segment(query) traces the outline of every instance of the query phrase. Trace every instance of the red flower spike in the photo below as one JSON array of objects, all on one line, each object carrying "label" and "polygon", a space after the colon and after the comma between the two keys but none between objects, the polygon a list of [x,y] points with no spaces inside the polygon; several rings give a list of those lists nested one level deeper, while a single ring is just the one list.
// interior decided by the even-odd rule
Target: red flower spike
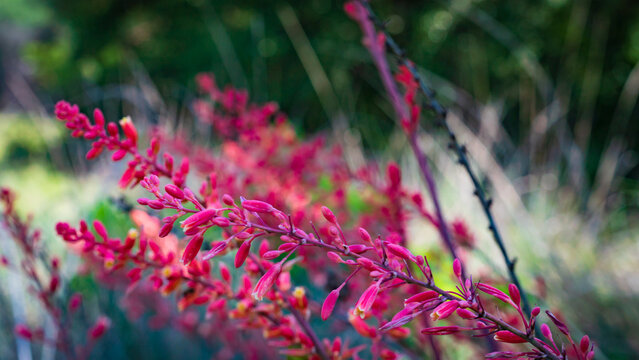
[{"label": "red flower spike", "polygon": [[580,343],[580,349],[582,353],[586,354],[590,345],[590,340],[588,335],[584,335],[581,340]]}]

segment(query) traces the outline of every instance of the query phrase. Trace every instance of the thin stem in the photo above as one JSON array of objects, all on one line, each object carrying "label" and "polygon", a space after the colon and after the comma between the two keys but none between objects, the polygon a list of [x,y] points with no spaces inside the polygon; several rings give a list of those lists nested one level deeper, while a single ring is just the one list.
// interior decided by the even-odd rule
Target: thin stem
[{"label": "thin stem", "polygon": [[[405,104],[400,96],[388,64],[383,46],[377,41],[378,39],[374,24],[369,18],[368,14],[360,14],[360,25],[364,34],[365,43],[378,70],[381,79],[396,114],[397,120],[400,122],[408,118],[407,111]],[[447,225],[442,212],[436,187],[426,156],[417,144],[417,133],[414,131],[407,134],[413,152],[418,161],[422,175],[426,183],[429,193],[434,205],[439,224],[438,229],[442,238],[452,257],[457,258],[455,248],[450,236]]]},{"label": "thin stem", "polygon": [[397,44],[390,34],[386,31],[383,23],[375,13],[366,1],[360,1],[367,11],[368,16],[385,35],[385,41],[387,46],[398,59],[401,64],[407,67],[418,83],[421,91],[425,96],[427,100],[426,107],[434,112],[439,122],[445,129],[448,135],[450,142],[450,146],[457,156],[459,164],[462,165],[474,186],[474,194],[478,199],[482,207],[482,209],[489,223],[489,229],[493,236],[495,242],[498,246],[503,257],[511,280],[517,287],[521,294],[524,309],[527,315],[530,315],[530,305],[525,292],[516,274],[515,269],[516,260],[512,259],[508,254],[502,237],[490,208],[492,204],[471,166],[467,154],[466,147],[460,144],[455,134],[446,121],[447,113],[447,109],[440,104],[435,97],[435,93],[425,82],[418,70],[406,56],[406,52]]}]

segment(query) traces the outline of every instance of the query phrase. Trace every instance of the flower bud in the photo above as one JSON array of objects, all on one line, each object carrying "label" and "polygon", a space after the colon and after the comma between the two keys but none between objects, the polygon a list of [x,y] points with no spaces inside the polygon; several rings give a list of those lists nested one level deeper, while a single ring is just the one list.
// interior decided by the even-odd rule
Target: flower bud
[{"label": "flower bud", "polygon": [[450,300],[441,304],[433,310],[430,316],[432,321],[442,320],[452,315],[459,306],[459,302],[454,300]]},{"label": "flower bud", "polygon": [[429,290],[417,294],[410,297],[405,300],[404,303],[408,304],[409,303],[419,302],[423,302],[437,298],[439,295],[436,291],[430,290]]},{"label": "flower bud", "polygon": [[516,306],[519,307],[521,299],[519,290],[515,284],[509,284],[509,286],[508,288],[510,297]]},{"label": "flower bud", "polygon": [[101,316],[97,321],[95,325],[90,329],[89,328],[88,335],[93,339],[97,339],[103,336],[103,335],[110,326],[111,322],[110,322],[109,318],[105,317],[106,316]]},{"label": "flower bud", "polygon": [[203,237],[199,234],[193,237],[188,243],[183,253],[181,261],[186,265],[188,265],[195,258],[201,247],[203,242]]},{"label": "flower bud", "polygon": [[334,214],[328,207],[324,206],[322,206],[321,209],[322,214],[324,217],[328,222],[336,225],[337,224],[337,220]]},{"label": "flower bud", "polygon": [[224,194],[222,198],[223,203],[228,206],[234,206],[234,202],[233,198],[229,195],[228,194]]},{"label": "flower bud", "polygon": [[16,335],[23,338],[28,340],[32,339],[33,335],[32,331],[26,326],[21,324],[19,324],[15,326],[14,331]]},{"label": "flower bud", "polygon": [[331,291],[325,300],[322,306],[321,311],[321,317],[324,321],[328,319],[333,311],[340,294],[341,287]]},{"label": "flower bud", "polygon": [[182,200],[184,199],[184,192],[177,186],[173,184],[167,184],[165,187],[165,191],[172,196],[177,199]]},{"label": "flower bud", "polygon": [[82,303],[82,295],[79,293],[74,293],[70,298],[68,304],[68,308],[71,313],[75,312],[80,306]]},{"label": "flower bud", "polygon": [[249,254],[251,243],[251,241],[244,241],[240,246],[236,254],[234,262],[235,267],[238,268],[242,266]]},{"label": "flower bud", "polygon": [[365,229],[361,228],[359,228],[358,233],[359,231],[360,238],[365,242],[372,244],[372,240],[370,235]]},{"label": "flower bud", "polygon": [[265,202],[257,200],[246,200],[242,203],[242,207],[247,210],[251,212],[262,213],[269,213],[273,211],[274,210],[273,206]]},{"label": "flower bud", "polygon": [[162,202],[158,200],[150,200],[149,202],[148,200],[147,206],[148,206],[153,209],[158,210],[164,209],[164,206]]},{"label": "flower bud", "polygon": [[387,169],[387,174],[390,184],[391,188],[398,188],[401,182],[401,171],[396,163],[391,162],[388,166]]},{"label": "flower bud", "polygon": [[497,331],[494,336],[494,339],[499,342],[512,343],[523,343],[527,342],[527,340],[522,338],[519,336],[509,331],[505,330],[500,330],[502,331]]},{"label": "flower bud", "polygon": [[457,278],[461,278],[462,270],[462,268],[460,260],[457,258],[456,258],[453,263],[453,267],[454,273]]},{"label": "flower bud", "polygon": [[231,275],[229,270],[227,266],[224,263],[220,262],[219,265],[220,270],[220,274],[222,278],[225,282],[230,283],[231,279]]}]

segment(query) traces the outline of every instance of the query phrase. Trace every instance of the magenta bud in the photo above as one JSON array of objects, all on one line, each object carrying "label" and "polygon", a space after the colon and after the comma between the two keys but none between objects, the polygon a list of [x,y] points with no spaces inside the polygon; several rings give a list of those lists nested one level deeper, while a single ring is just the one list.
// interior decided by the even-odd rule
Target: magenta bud
[{"label": "magenta bud", "polygon": [[408,298],[404,301],[406,304],[410,303],[419,302],[423,302],[437,298],[439,295],[436,291],[430,290],[429,290],[414,295]]},{"label": "magenta bud", "polygon": [[228,206],[234,206],[234,202],[233,198],[229,195],[228,194],[224,194],[222,198],[223,203]]},{"label": "magenta bud", "polygon": [[324,302],[321,309],[321,317],[324,321],[328,319],[332,313],[339,297],[340,292],[340,288],[334,290],[332,290],[327,297]]},{"label": "magenta bud", "polygon": [[234,264],[236,268],[238,268],[243,265],[243,264],[248,256],[250,251],[251,241],[244,241],[240,246],[236,254]]},{"label": "magenta bud", "polygon": [[107,231],[105,227],[99,220],[95,220],[93,223],[93,225],[99,236],[106,240],[108,237]]},{"label": "magenta bud", "polygon": [[365,229],[361,228],[359,228],[358,233],[359,231],[360,238],[365,242],[371,243],[372,245],[372,240],[370,235]]},{"label": "magenta bud", "polygon": [[536,307],[532,309],[531,313],[532,317],[537,317],[540,313],[541,310],[540,307]]},{"label": "magenta bud", "polygon": [[331,223],[336,225],[337,224],[337,220],[334,214],[328,207],[324,206],[322,206],[321,210],[322,214],[327,221]]},{"label": "magenta bud", "polygon": [[590,340],[588,335],[584,335],[581,340],[580,343],[580,348],[581,352],[585,354],[587,352],[590,345]]},{"label": "magenta bud", "polygon": [[183,253],[181,261],[186,265],[187,265],[195,258],[199,251],[203,242],[203,236],[198,234],[193,237],[188,243]]},{"label": "magenta bud", "polygon": [[164,206],[162,202],[158,200],[150,200],[149,202],[148,200],[147,206],[148,206],[153,209],[158,210],[164,209]]},{"label": "magenta bud", "polygon": [[106,331],[110,326],[111,322],[110,321],[107,317],[103,316],[101,316],[97,321],[95,325],[88,331],[89,336],[93,339],[97,339],[101,337]]},{"label": "magenta bud", "polygon": [[245,200],[242,204],[243,208],[251,212],[262,213],[269,213],[273,211],[274,210],[273,206],[265,202],[257,200]]},{"label": "magenta bud", "polygon": [[387,173],[391,187],[396,188],[400,185],[401,181],[401,171],[396,163],[390,163],[387,169]]},{"label": "magenta bud", "polygon": [[453,263],[453,267],[454,273],[457,278],[459,278],[461,277],[462,269],[461,263],[459,259],[457,258],[456,258]]},{"label": "magenta bud", "polygon": [[519,290],[515,284],[509,284],[509,286],[508,288],[510,297],[513,301],[517,307],[519,307],[521,299]]},{"label": "magenta bud", "polygon": [[119,149],[113,153],[111,157],[112,161],[119,161],[123,159],[126,156],[127,152],[127,151],[123,149]]},{"label": "magenta bud", "polygon": [[74,293],[70,298],[68,304],[68,308],[70,312],[75,312],[79,307],[82,303],[82,295],[79,293]]},{"label": "magenta bud", "polygon": [[552,340],[552,334],[550,329],[548,325],[546,324],[542,324],[541,327],[541,331],[542,333],[547,339]]},{"label": "magenta bud", "polygon": [[173,184],[169,184],[165,186],[165,191],[169,194],[175,198],[180,200],[184,199],[184,192],[177,186]]},{"label": "magenta bud", "polygon": [[18,336],[23,338],[26,339],[32,339],[33,335],[32,331],[26,326],[21,324],[15,326],[14,331]]},{"label": "magenta bud", "polygon": [[224,217],[215,217],[212,221],[214,224],[220,227],[226,227],[230,226],[230,222],[228,218]]},{"label": "magenta bud", "polygon": [[161,228],[158,235],[161,238],[163,238],[170,234],[170,233],[172,230],[174,224],[172,223],[165,223]]}]

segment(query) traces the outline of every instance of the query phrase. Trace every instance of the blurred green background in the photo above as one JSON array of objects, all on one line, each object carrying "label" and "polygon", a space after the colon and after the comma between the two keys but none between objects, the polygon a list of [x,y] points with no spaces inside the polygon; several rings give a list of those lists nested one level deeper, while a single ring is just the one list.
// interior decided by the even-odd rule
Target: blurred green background
[{"label": "blurred green background", "polygon": [[[528,286],[533,286],[535,275],[546,277],[550,304],[563,310],[575,327],[591,335],[603,349],[603,358],[626,359],[639,351],[639,308],[638,260],[639,124],[636,103],[639,92],[639,3],[632,1],[506,1],[500,0],[374,1],[373,6],[387,23],[387,27],[437,91],[440,99],[452,109],[450,122],[469,147],[475,163],[495,196],[497,215]],[[392,120],[378,76],[361,41],[360,29],[343,12],[341,2],[320,0],[302,2],[226,1],[2,0],[0,8],[0,182],[15,187],[21,197],[21,210],[35,213],[37,222],[63,252],[51,231],[57,215],[76,220],[110,195],[118,197],[117,189],[100,189],[101,179],[118,177],[99,166],[89,169],[80,151],[83,145],[69,140],[63,128],[49,117],[55,102],[64,98],[85,108],[103,107],[111,118],[132,111],[149,123],[192,124],[191,101],[196,97],[194,75],[205,70],[214,73],[219,83],[248,89],[254,101],[277,101],[302,133],[346,129],[351,143],[365,154],[381,159],[399,158],[410,182],[419,187],[419,177]],[[474,207],[468,208],[470,189],[445,148],[445,137],[426,115],[423,124],[432,156],[441,179],[448,212],[473,218],[476,230],[486,226]],[[482,232],[480,236],[490,248],[490,237]]]}]

